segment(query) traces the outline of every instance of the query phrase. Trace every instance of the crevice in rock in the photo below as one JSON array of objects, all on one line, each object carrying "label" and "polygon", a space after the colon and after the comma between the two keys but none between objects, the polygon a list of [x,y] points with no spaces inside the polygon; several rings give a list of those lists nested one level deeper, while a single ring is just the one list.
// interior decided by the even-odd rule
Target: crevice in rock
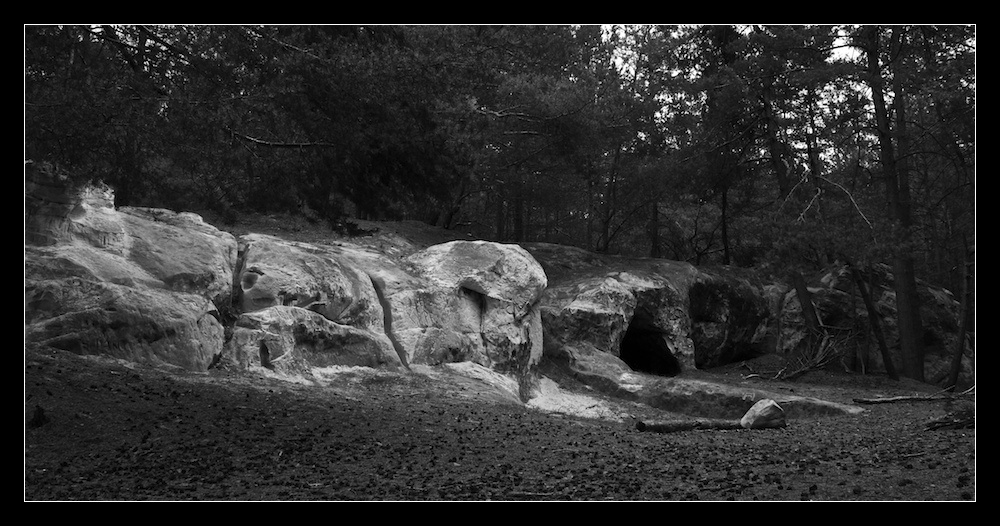
[{"label": "crevice in rock", "polygon": [[620,344],[620,358],[635,371],[670,377],[679,375],[682,370],[681,364],[671,351],[669,346],[663,336],[663,331],[655,327],[651,321],[638,312],[633,318]]},{"label": "crevice in rock", "polygon": [[464,285],[460,285],[460,291],[475,304],[478,310],[479,320],[479,330],[481,342],[485,351],[487,344],[486,336],[483,328],[485,322],[485,318],[487,310],[487,302],[485,294],[479,291]]},{"label": "crevice in rock", "polygon": [[219,320],[224,329],[224,337],[226,344],[230,341],[233,335],[236,322],[240,314],[243,296],[242,290],[242,276],[245,265],[247,252],[250,246],[241,242],[237,245],[237,255],[233,272],[232,279],[231,292],[228,305],[218,306],[220,316]]},{"label": "crevice in rock", "polygon": [[270,359],[270,353],[268,347],[264,341],[260,341],[259,348],[259,357],[261,366],[270,369],[274,369]]},{"label": "crevice in rock", "polygon": [[392,322],[392,310],[391,305],[385,296],[384,289],[384,282],[379,278],[369,275],[371,281],[377,297],[383,311],[384,325],[385,333],[391,343],[401,362],[404,367],[409,368],[405,350],[394,334]]}]

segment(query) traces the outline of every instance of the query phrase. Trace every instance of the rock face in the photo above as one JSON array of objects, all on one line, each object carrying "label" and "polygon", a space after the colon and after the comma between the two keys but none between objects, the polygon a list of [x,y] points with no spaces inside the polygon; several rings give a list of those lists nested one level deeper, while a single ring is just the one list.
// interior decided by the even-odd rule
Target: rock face
[{"label": "rock face", "polygon": [[[711,416],[739,417],[758,399],[775,397],[766,393],[726,389],[682,377],[686,370],[724,365],[795,344],[794,298],[735,269],[705,269],[667,260],[603,256],[570,247],[545,244],[519,245],[460,240],[394,251],[378,243],[299,242],[253,233],[237,238],[206,223],[198,215],[146,208],[115,208],[113,191],[101,185],[75,188],[42,167],[26,167],[25,268],[25,340],[82,354],[99,354],[202,371],[214,366],[260,367],[287,374],[306,374],[335,366],[361,366],[400,370],[464,363],[511,378],[524,402],[540,390],[539,370],[549,366],[603,392],[669,410]],[[829,274],[813,289],[828,323],[849,306],[841,275]],[[852,410],[803,399],[776,399],[789,414],[806,405],[836,412]],[[927,317],[929,330],[947,331],[949,316]],[[950,308],[955,304],[945,292],[930,290],[928,298]],[[889,315],[890,289],[881,289],[879,302]]]},{"label": "rock face", "polygon": [[695,348],[700,350],[695,357],[695,365],[699,368],[710,368],[751,358],[770,350],[768,337],[774,318],[767,299],[765,287],[751,276],[732,268],[721,269],[701,269],[701,277],[691,286],[688,294],[692,329],[692,338]]},{"label": "rock face", "polygon": [[238,239],[205,223],[199,215],[146,208],[115,208],[113,191],[100,185],[74,188],[52,172],[32,165],[26,168],[25,267],[25,340],[84,354],[100,354],[203,371],[215,364],[268,368],[283,373],[304,373],[316,367],[361,365],[388,368],[468,362],[514,377],[526,395],[533,369],[542,356],[542,326],[538,302],[548,283],[540,265],[520,246],[474,241],[454,241],[396,255],[349,243],[308,244],[253,233]]},{"label": "rock face", "polygon": [[[542,357],[543,343],[541,319],[537,304],[547,285],[547,278],[540,265],[520,246],[479,241],[455,241],[430,247],[406,258],[416,277],[423,278],[426,285],[417,291],[438,298],[443,304],[432,304],[433,310],[417,302],[400,302],[398,309],[393,300],[400,295],[387,292],[386,297],[393,305],[394,323],[404,347],[407,341],[413,341],[412,354],[419,363],[432,363],[446,361],[457,352],[470,353],[469,360],[500,371],[524,374]],[[442,335],[447,339],[463,340],[469,344],[462,347],[441,346],[437,338]],[[421,327],[409,322],[416,317],[430,315],[437,318]]]},{"label": "rock face", "polygon": [[105,187],[72,188],[50,172],[31,166],[26,167],[25,272],[25,342],[36,342],[83,354],[103,354],[131,360],[170,364],[201,371],[219,357],[224,341],[223,314],[231,298],[231,269],[236,259],[236,239],[203,222],[199,216],[152,209],[113,209],[113,193]]},{"label": "rock face", "polygon": [[541,319],[535,306],[547,282],[540,266],[519,246],[473,241],[455,241],[430,247],[404,258],[395,258],[352,244],[316,245],[292,242],[256,234],[242,237],[237,302],[241,311],[227,355],[241,365],[253,364],[297,372],[308,366],[338,365],[407,366],[414,364],[434,365],[468,361],[523,379],[542,354]]},{"label": "rock face", "polygon": [[241,237],[239,266],[236,270],[236,303],[238,314],[232,338],[227,347],[226,359],[242,366],[257,365],[285,372],[303,372],[314,366],[344,365],[401,366],[402,362],[386,332],[384,311],[370,277],[349,263],[338,246],[298,243],[258,234]]},{"label": "rock face", "polygon": [[541,302],[546,354],[586,382],[619,390],[617,375],[622,371],[638,371],[661,376],[674,376],[689,368],[707,368],[764,353],[771,315],[764,291],[750,279],[718,271],[703,271],[688,264],[664,260],[622,258],[597,255],[569,247],[544,244],[530,244],[525,247],[540,261],[549,277],[549,286]]}]

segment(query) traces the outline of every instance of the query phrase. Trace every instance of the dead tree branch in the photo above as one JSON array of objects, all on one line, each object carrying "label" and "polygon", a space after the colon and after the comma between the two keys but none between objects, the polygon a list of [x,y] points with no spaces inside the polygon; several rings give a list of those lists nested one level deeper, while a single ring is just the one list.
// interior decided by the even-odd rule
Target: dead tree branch
[{"label": "dead tree branch", "polygon": [[891,397],[869,398],[853,398],[854,402],[864,404],[876,404],[902,402],[952,400],[958,399],[964,397],[970,397],[974,396],[975,385],[969,388],[969,389],[958,394],[947,393],[947,392],[930,395],[897,396]]},{"label": "dead tree branch", "polygon": [[837,357],[839,353],[839,349],[835,341],[831,338],[830,334],[823,331],[823,338],[817,346],[815,352],[806,359],[800,362],[797,367],[788,372],[786,367],[781,370],[776,374],[774,379],[779,380],[792,380],[808,372],[815,370],[822,369]]},{"label": "dead tree branch", "polygon": [[714,419],[706,418],[699,418],[687,420],[673,420],[653,422],[648,422],[638,421],[635,428],[639,431],[645,431],[661,433],[666,433],[696,430],[726,430],[743,429],[739,420]]}]

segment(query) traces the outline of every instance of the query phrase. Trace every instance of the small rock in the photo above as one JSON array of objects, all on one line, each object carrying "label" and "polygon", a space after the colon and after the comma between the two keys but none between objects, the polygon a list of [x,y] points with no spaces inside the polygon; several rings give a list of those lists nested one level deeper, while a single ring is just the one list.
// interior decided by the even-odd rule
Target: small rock
[{"label": "small rock", "polygon": [[750,429],[777,428],[784,427],[786,423],[784,412],[782,408],[772,399],[762,399],[753,405],[741,419],[740,424],[743,428]]}]

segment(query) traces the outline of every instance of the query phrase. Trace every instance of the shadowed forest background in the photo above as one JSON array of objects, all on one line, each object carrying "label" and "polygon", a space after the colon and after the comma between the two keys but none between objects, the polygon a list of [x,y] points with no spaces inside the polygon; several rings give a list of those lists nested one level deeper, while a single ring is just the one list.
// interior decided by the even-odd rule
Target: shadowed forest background
[{"label": "shadowed forest background", "polygon": [[351,227],[350,219],[418,220],[500,242],[543,241],[577,246],[598,252],[747,267],[792,283],[838,259],[863,272],[880,262],[891,265],[899,314],[902,375],[923,379],[916,280],[948,288],[967,307],[971,302],[975,233],[975,26],[248,26],[43,26],[25,26],[25,160],[81,183],[102,181],[115,189],[116,204],[214,212],[230,222],[249,214],[288,213],[340,230]]}]

